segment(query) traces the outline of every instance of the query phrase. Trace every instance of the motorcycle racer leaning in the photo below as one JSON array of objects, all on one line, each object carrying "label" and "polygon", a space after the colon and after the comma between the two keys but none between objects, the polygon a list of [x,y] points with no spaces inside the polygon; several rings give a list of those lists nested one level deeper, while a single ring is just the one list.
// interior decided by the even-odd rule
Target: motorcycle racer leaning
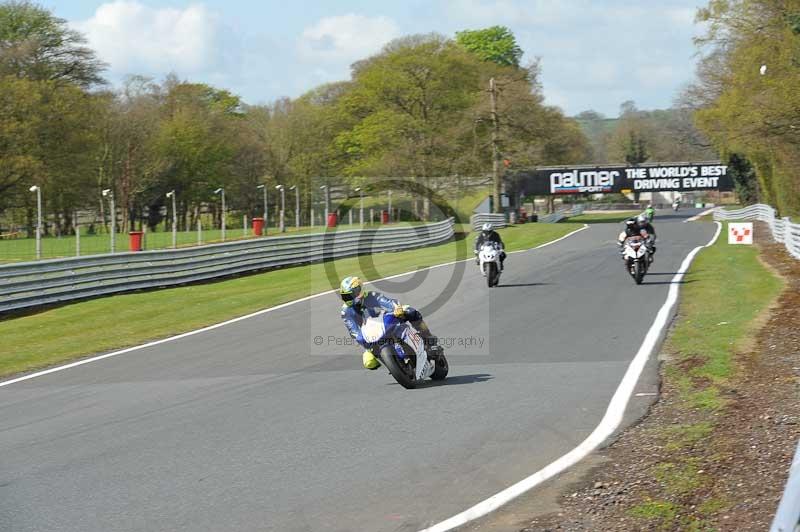
[{"label": "motorcycle racer leaning", "polygon": [[476,264],[479,264],[479,260],[477,256],[482,245],[488,242],[494,242],[500,245],[500,270],[503,271],[503,264],[506,257],[506,254],[504,250],[504,245],[500,236],[493,228],[492,224],[488,223],[484,223],[481,232],[476,239],[474,253],[476,256]]},{"label": "motorcycle racer leaning", "polygon": [[423,339],[428,349],[436,349],[437,339],[431,332],[418,310],[408,305],[402,305],[397,301],[375,291],[362,291],[362,281],[356,276],[348,276],[341,281],[339,293],[343,301],[341,309],[341,317],[349,333],[365,350],[362,356],[362,361],[365,368],[372,370],[376,369],[381,365],[362,335],[361,329],[366,317],[376,317],[383,310],[393,313],[395,317],[410,322]]},{"label": "motorcycle racer leaning", "polygon": [[636,217],[627,219],[625,222],[626,226],[625,230],[621,232],[618,238],[618,244],[620,248],[620,253],[624,254],[624,244],[627,238],[634,236],[643,236],[650,255],[650,262],[653,262],[653,257],[656,251],[655,243],[656,239],[656,234],[651,222],[650,224],[645,215],[642,214]]}]

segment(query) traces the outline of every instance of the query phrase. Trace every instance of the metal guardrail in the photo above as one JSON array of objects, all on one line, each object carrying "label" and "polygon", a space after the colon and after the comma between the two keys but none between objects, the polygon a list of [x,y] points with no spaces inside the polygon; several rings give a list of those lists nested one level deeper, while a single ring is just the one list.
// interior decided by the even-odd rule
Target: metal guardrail
[{"label": "metal guardrail", "polygon": [[772,523],[770,530],[772,532],[790,532],[800,530],[800,485],[800,446],[798,446],[791,466],[789,472],[789,476],[777,511]]},{"label": "metal guardrail", "polygon": [[507,226],[508,224],[505,214],[499,213],[498,214],[492,213],[477,213],[472,215],[470,220],[472,228],[476,231],[480,230],[484,223],[491,223],[494,228],[502,228]]},{"label": "metal guardrail", "polygon": [[577,204],[565,209],[561,209],[553,213],[544,216],[540,216],[538,220],[541,223],[556,223],[572,216],[577,216],[583,214],[584,210],[583,204]]},{"label": "metal guardrail", "polygon": [[729,211],[719,208],[714,210],[714,220],[718,221],[741,220],[756,220],[765,222],[769,225],[773,239],[777,242],[783,243],[789,253],[796,259],[800,259],[800,224],[792,223],[789,217],[779,218],[776,214],[776,210],[769,205],[761,204],[756,204],[742,209]]},{"label": "metal guardrail", "polygon": [[141,289],[171,286],[283,266],[303,264],[356,255],[416,248],[443,242],[453,238],[454,222],[452,218],[442,222],[417,226],[347,231],[335,231],[306,235],[273,237],[173,250],[136,252],[57,259],[0,266],[0,312]]},{"label": "metal guardrail", "polygon": [[[474,231],[480,230],[483,224],[489,222],[496,228],[506,227],[508,222],[505,214],[478,213],[471,216],[471,225]],[[553,213],[538,217],[538,223],[556,223],[564,219],[584,213],[584,206],[581,204],[577,204],[570,207],[561,209]]]},{"label": "metal guardrail", "polygon": [[[729,211],[722,208],[715,209],[713,216],[715,221],[748,220],[756,220],[766,222],[769,226],[774,240],[784,244],[788,252],[796,259],[800,259],[800,224],[792,223],[789,217],[781,218],[777,217],[775,209],[768,205],[762,204],[756,204],[742,209]],[[770,528],[771,532],[783,532],[800,531],[800,443],[798,443],[792,464],[789,471],[789,476],[777,511]]]}]

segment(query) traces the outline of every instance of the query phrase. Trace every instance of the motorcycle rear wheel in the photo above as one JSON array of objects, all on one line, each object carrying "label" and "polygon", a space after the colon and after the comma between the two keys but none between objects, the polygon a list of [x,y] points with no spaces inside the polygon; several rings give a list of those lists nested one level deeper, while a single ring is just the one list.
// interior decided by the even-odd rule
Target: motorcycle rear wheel
[{"label": "motorcycle rear wheel", "polygon": [[414,368],[412,364],[403,362],[398,358],[393,345],[387,344],[382,347],[380,351],[380,357],[384,365],[396,381],[402,386],[407,389],[414,389],[417,385],[414,373]]}]

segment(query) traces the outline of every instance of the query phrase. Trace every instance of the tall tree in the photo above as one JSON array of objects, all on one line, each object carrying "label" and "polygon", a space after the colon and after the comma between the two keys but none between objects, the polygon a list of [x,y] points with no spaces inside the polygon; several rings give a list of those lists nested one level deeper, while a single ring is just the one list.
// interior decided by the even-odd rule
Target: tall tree
[{"label": "tall tree", "polygon": [[456,33],[456,42],[470,52],[474,54],[482,60],[496,63],[502,66],[519,67],[524,52],[517,43],[513,32],[504,26],[493,26],[488,28],[477,30],[464,30]]},{"label": "tall tree", "polygon": [[698,12],[698,19],[706,24],[707,32],[698,42],[704,52],[698,70],[698,80],[685,96],[697,109],[695,116],[700,127],[723,153],[737,153],[747,158],[754,166],[759,182],[758,190],[762,201],[772,204],[786,214],[800,214],[800,126],[796,123],[800,112],[800,93],[797,89],[800,78],[800,37],[796,24],[800,11],[800,1],[742,0],[714,1]]},{"label": "tall tree", "polygon": [[37,4],[25,0],[0,3],[0,75],[10,75],[31,80],[48,81],[67,81],[85,88],[104,83],[101,73],[105,66],[96,56],[95,52],[87,46],[85,37],[79,32],[68,27],[67,22]]}]

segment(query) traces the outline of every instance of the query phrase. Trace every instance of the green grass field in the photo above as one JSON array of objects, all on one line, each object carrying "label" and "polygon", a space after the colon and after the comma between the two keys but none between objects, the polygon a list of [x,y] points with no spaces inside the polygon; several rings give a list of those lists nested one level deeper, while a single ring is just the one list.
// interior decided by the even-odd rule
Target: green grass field
[{"label": "green grass field", "polygon": [[[366,279],[375,279],[472,256],[472,235],[457,241],[422,249],[343,259],[331,262],[283,269],[204,284],[120,295],[71,304],[25,316],[13,317],[0,321],[0,375],[8,375],[54,364],[87,355],[135,345],[195,329],[330,289],[337,285],[340,277],[356,274]],[[565,235],[582,225],[566,224],[527,224],[500,230],[509,251],[527,249]],[[330,304],[330,312],[338,312],[339,302],[332,296],[325,304]],[[329,280],[328,272],[334,272]]]},{"label": "green grass field", "polygon": [[566,221],[573,223],[585,223],[589,224],[602,223],[619,223],[630,217],[635,216],[641,213],[641,211],[626,211],[622,212],[600,213],[590,213],[568,218]]},{"label": "green grass field", "polygon": [[[22,238],[19,239],[0,240],[0,264],[35,260],[35,239]],[[42,258],[46,259],[76,256],[76,236],[66,236],[64,237],[46,237],[42,239]],[[81,256],[110,253],[110,234],[82,235],[80,239]],[[145,249],[150,250],[172,248],[172,232],[159,231],[145,234]],[[268,237],[304,234],[327,231],[323,226],[315,226],[287,227],[286,233],[280,233],[275,228],[269,227]],[[195,231],[177,232],[177,247],[198,246],[198,233]],[[222,242],[221,229],[203,230],[200,236],[202,245]],[[226,230],[226,241],[230,241],[253,238],[252,231],[244,232],[242,228]],[[129,239],[127,234],[118,234],[116,238],[116,252],[129,252]],[[358,229],[360,225],[340,224],[335,230],[347,230]],[[379,224],[366,224],[367,227],[386,227]],[[412,224],[412,222],[400,222],[391,226]]]},{"label": "green grass field", "polygon": [[[665,367],[666,378],[677,391],[677,406],[691,422],[664,428],[652,444],[663,445],[670,455],[651,471],[654,478],[659,481],[670,498],[679,497],[688,490],[705,489],[706,476],[699,473],[691,455],[683,450],[703,444],[703,440],[713,438],[717,412],[725,405],[724,388],[736,370],[736,352],[753,336],[759,315],[776,299],[784,284],[758,261],[758,249],[753,246],[729,246],[725,237],[728,228],[724,227],[721,236],[713,246],[699,252],[685,278],[676,324],[666,342],[664,349],[671,356]],[[705,530],[705,527],[690,528],[691,523],[682,521],[668,500],[648,500],[631,509],[630,514],[648,522],[647,529],[690,529]],[[709,509],[715,503],[725,504],[709,498]],[[671,507],[669,512],[651,510]]]}]

